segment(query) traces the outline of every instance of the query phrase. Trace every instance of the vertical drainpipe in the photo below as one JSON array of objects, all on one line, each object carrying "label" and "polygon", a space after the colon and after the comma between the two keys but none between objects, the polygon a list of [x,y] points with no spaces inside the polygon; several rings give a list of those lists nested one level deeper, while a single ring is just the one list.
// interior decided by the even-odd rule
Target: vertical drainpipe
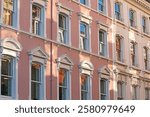
[{"label": "vertical drainpipe", "polygon": [[[52,63],[53,56],[52,51],[52,42],[50,42],[50,98],[52,101],[52,76],[53,78],[52,71],[52,66],[53,68]],[[51,14],[51,17],[50,15],[51,21],[51,23],[50,26],[51,24],[50,28],[51,32],[51,36],[50,37],[52,41],[53,39],[53,34],[52,30],[53,26],[53,0],[51,0],[51,6],[50,4],[51,8],[51,12],[50,10]]]}]

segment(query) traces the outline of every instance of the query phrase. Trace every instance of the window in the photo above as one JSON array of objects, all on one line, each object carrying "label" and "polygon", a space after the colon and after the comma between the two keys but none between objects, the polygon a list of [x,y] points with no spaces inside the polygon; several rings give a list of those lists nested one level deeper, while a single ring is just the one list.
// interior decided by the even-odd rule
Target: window
[{"label": "window", "polygon": [[136,26],[135,23],[135,11],[131,10],[129,12],[129,17],[130,25],[131,27],[135,27]]},{"label": "window", "polygon": [[40,30],[41,26],[40,28],[41,16],[41,7],[37,5],[33,4],[32,7],[32,33],[39,35],[40,35]]},{"label": "window", "polygon": [[132,99],[134,100],[138,99],[137,96],[138,98],[137,89],[138,86],[137,85],[133,85],[132,88]]},{"label": "window", "polygon": [[144,17],[142,17],[142,29],[145,34],[146,32],[146,18]]},{"label": "window", "polygon": [[121,14],[120,3],[116,2],[115,5],[115,18],[119,20],[121,20]]},{"label": "window", "polygon": [[149,100],[150,99],[149,95],[150,97],[150,93],[149,88],[145,88],[145,100]]},{"label": "window", "polygon": [[40,99],[41,87],[41,73],[42,69],[41,71],[41,65],[38,63],[32,63],[31,70],[31,99],[35,100],[39,100]]},{"label": "window", "polygon": [[89,89],[89,76],[85,74],[82,74],[81,77],[81,100],[88,100],[89,98],[89,92],[90,94]]},{"label": "window", "polygon": [[106,56],[107,50],[107,41],[106,32],[102,30],[100,30],[99,33],[99,54],[103,56]]},{"label": "window", "polygon": [[12,26],[16,27],[17,25],[17,20],[18,22],[17,15],[17,11],[18,13],[17,6],[17,0],[4,0],[3,13],[3,23],[6,25]]},{"label": "window", "polygon": [[107,83],[108,81],[104,79],[101,79],[100,81],[101,95],[101,100],[106,100],[108,95],[108,84]]},{"label": "window", "polygon": [[14,4],[13,6],[14,2],[13,0],[4,0],[4,9],[3,22],[4,24],[12,26],[13,20],[13,10]]},{"label": "window", "polygon": [[87,5],[87,3],[88,5],[87,0],[80,0],[80,4],[81,3],[85,5]]},{"label": "window", "polygon": [[82,22],[80,24],[80,48],[84,50],[88,50],[89,40],[89,36],[88,31],[89,33],[88,29],[88,25]]},{"label": "window", "polygon": [[68,92],[69,94],[68,89],[68,71],[66,69],[62,69],[62,67],[59,71],[59,100],[66,100],[68,97]]},{"label": "window", "polygon": [[58,74],[57,87],[58,85],[57,89],[58,93],[57,91],[57,99],[62,100],[67,100],[71,99],[71,75],[73,64],[70,58],[66,55],[62,55],[62,56],[56,59],[58,70],[58,72],[59,76]]},{"label": "window", "polygon": [[98,0],[98,10],[102,12],[104,12],[104,0]]},{"label": "window", "polygon": [[145,69],[148,70],[148,61],[149,63],[148,58],[148,50],[145,46],[144,51],[144,61]]},{"label": "window", "polygon": [[116,55],[117,61],[122,61],[122,52],[121,39],[119,36],[116,36]]},{"label": "window", "polygon": [[130,43],[130,47],[131,59],[131,63],[133,66],[137,66],[136,63],[136,46],[135,48],[136,44],[133,42]]},{"label": "window", "polygon": [[64,44],[68,43],[68,38],[67,40],[68,36],[68,32],[69,34],[68,29],[68,25],[67,27],[68,22],[67,19],[68,19],[66,15],[60,13],[59,16],[59,41],[62,43],[66,43]]},{"label": "window", "polygon": [[8,96],[12,96],[12,86],[13,72],[14,72],[13,67],[13,58],[9,56],[5,55],[4,56],[2,59],[1,66],[2,64],[1,69],[1,95]]},{"label": "window", "polygon": [[16,39],[10,38],[4,38],[6,39],[1,39],[0,45],[1,45],[0,51],[1,53],[0,55],[1,59],[0,72],[1,70],[0,79],[0,100],[3,99],[1,100],[10,99],[8,100],[13,99],[18,99],[18,87],[17,83],[18,77],[18,61],[19,57],[18,55],[22,49],[21,45],[20,44]]},{"label": "window", "polygon": [[123,82],[119,81],[117,83],[117,92],[118,96],[117,99],[119,100],[123,100]]},{"label": "window", "polygon": [[35,48],[29,52],[29,56],[30,70],[29,78],[30,82],[29,87],[29,99],[35,100],[39,100],[46,99],[46,93],[45,95],[46,90],[45,83],[46,85],[45,80],[46,78],[45,73],[46,65],[48,57],[48,54],[40,47],[36,47],[38,48]]}]

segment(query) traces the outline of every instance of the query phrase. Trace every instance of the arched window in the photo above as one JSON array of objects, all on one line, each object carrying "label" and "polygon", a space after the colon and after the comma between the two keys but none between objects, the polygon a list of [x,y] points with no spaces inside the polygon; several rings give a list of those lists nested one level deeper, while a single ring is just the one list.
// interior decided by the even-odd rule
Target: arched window
[{"label": "arched window", "polygon": [[83,100],[87,100],[92,99],[92,80],[91,80],[94,68],[92,64],[93,63],[91,63],[87,61],[83,61],[79,66],[80,72],[80,99]]},{"label": "arched window", "polygon": [[10,38],[5,38],[7,39],[2,39],[0,43],[0,62],[1,60],[0,65],[1,66],[0,69],[1,72],[0,77],[1,77],[0,80],[0,85],[1,83],[0,90],[0,99],[18,99],[18,67],[19,53],[22,49],[21,45],[20,44],[17,40]]}]

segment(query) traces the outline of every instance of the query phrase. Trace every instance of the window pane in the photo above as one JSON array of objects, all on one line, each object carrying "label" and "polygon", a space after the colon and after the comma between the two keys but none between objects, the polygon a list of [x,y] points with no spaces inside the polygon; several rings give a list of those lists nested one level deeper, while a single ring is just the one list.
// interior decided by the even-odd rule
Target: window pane
[{"label": "window pane", "polygon": [[80,3],[84,4],[85,6],[86,4],[86,0],[80,0]]},{"label": "window pane", "polygon": [[3,18],[3,23],[7,25],[11,25],[12,27],[12,21],[13,23],[12,19],[13,21],[13,4],[14,6],[13,0],[4,0],[4,8],[3,15],[4,13]]},{"label": "window pane", "polygon": [[100,85],[101,83],[101,93],[106,94],[106,81],[105,80],[101,80]]},{"label": "window pane", "polygon": [[68,91],[67,88],[68,88],[67,83],[68,82],[67,79],[68,79],[67,74],[68,71],[64,69],[60,69],[59,72],[59,98],[60,100],[64,100],[67,99],[67,93],[70,93],[66,91]]},{"label": "window pane", "polygon": [[99,11],[103,11],[103,9],[104,5],[103,0],[99,0],[98,3]]},{"label": "window pane", "polygon": [[37,63],[32,63],[31,70],[31,99],[36,100],[40,99],[40,92],[41,78],[41,65]]},{"label": "window pane", "polygon": [[40,28],[41,16],[41,8],[37,5],[32,5],[32,31],[34,34],[38,34],[39,36],[40,32]]},{"label": "window pane", "polygon": [[11,96],[11,86],[12,88],[11,84],[12,86],[13,71],[13,58],[12,58],[8,56],[4,55],[2,58],[1,66],[2,64],[1,69],[1,95],[10,96]]},{"label": "window pane", "polygon": [[81,77],[81,99],[84,100],[88,99],[89,89],[89,85],[88,87],[89,82],[88,79],[88,75],[82,74]]},{"label": "window pane", "polygon": [[32,95],[31,96],[33,97],[30,97],[34,100],[39,100],[40,98],[40,84],[32,82],[31,85],[31,89]]},{"label": "window pane", "polygon": [[11,78],[5,77],[6,76],[1,76],[1,95],[10,96],[11,96]]}]

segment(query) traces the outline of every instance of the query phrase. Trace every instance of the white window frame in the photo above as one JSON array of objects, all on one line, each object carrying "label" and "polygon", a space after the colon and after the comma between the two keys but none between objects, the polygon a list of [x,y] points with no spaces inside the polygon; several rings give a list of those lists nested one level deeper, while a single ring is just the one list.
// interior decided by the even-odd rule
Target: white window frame
[{"label": "white window frame", "polygon": [[[57,28],[57,33],[58,31],[57,37],[57,41],[61,43],[66,44],[70,46],[71,46],[71,22],[72,14],[73,10],[69,8],[64,6],[60,3],[58,3],[60,2],[56,3],[57,9],[57,15],[58,13],[57,18],[57,23],[58,21]],[[63,32],[59,29],[59,14],[60,14],[66,17],[66,30],[67,28],[66,33],[66,40],[63,36]],[[60,37],[61,35],[61,39],[60,41]],[[62,39],[63,42],[61,42]]]},{"label": "white window frame", "polygon": [[[138,100],[138,85],[132,85],[132,100]],[[135,89],[134,90],[134,88],[135,88]],[[134,93],[134,91],[135,91],[135,92]]]},{"label": "white window frame", "polygon": [[32,83],[31,78],[31,71],[32,73],[31,68],[33,63],[39,63],[41,66],[40,70],[41,74],[41,80],[40,91],[39,100],[45,100],[46,98],[46,80],[45,82],[46,78],[45,72],[46,70],[46,66],[47,60],[49,57],[47,53],[40,47],[36,47],[38,48],[35,48],[28,53],[29,55],[29,64],[30,62],[29,69],[29,100],[33,99],[31,97],[31,92],[32,94],[31,89],[31,81]]},{"label": "white window frame", "polygon": [[[13,67],[12,65],[13,71],[12,75],[11,92],[11,96],[7,96],[1,95],[1,85],[0,88],[0,99],[4,100],[7,99],[5,100],[9,99],[9,100],[13,99],[17,99],[19,98],[18,95],[18,67],[19,53],[22,49],[22,47],[19,42],[15,39],[11,38],[4,38],[6,39],[2,39],[0,43],[0,67],[1,65],[2,57],[4,55],[6,55],[13,58],[12,61]],[[1,71],[1,67],[0,68],[0,85],[1,83],[1,74],[2,76]]]},{"label": "white window frame", "polygon": [[[132,66],[138,67],[138,56],[137,58],[138,50],[138,44],[135,42],[131,41],[130,44],[130,57],[131,61],[130,59],[131,63],[131,67]],[[134,45],[135,52],[134,57],[134,63],[132,63],[131,54],[131,43],[135,44]]]},{"label": "white window frame", "polygon": [[[30,33],[34,34],[38,36],[41,36],[46,37],[46,13],[47,5],[47,1],[42,0],[38,1],[40,0],[30,0]],[[32,32],[32,19],[33,21],[32,12],[32,6],[35,5],[36,5],[41,8],[41,12],[40,16],[41,14],[40,18],[41,16],[39,29],[39,34],[36,34]]]},{"label": "white window frame", "polygon": [[[107,32],[105,30],[101,29],[100,28],[98,36],[99,38],[99,42],[98,40],[99,44],[98,48],[99,46],[99,48],[98,52],[99,50],[99,55],[106,57],[107,57]],[[103,34],[103,43],[100,43],[100,32],[104,33]],[[103,44],[104,47],[103,48],[104,50],[102,54],[101,54],[100,50],[101,46],[99,45]]]},{"label": "white window frame", "polygon": [[73,65],[73,63],[71,59],[65,54],[66,55],[63,55],[56,59],[57,67],[57,100],[59,100],[59,70],[62,69],[68,70],[67,71],[67,88],[66,91],[67,89],[66,93],[67,92],[66,96],[66,100],[71,100],[72,96],[71,98],[71,76]]},{"label": "white window frame", "polygon": [[[13,8],[12,21],[12,25],[6,25],[8,26],[16,28],[19,28],[19,10],[20,6],[18,5],[20,5],[20,1],[18,0],[12,0],[14,1],[13,6],[14,4]],[[0,24],[1,22],[5,25],[3,22],[4,12],[3,14],[4,10],[4,0],[1,1],[3,2],[2,5],[1,14],[2,18],[1,16],[1,21]]]},{"label": "white window frame", "polygon": [[[36,99],[35,100],[39,100],[41,97],[42,88],[41,86],[43,82],[42,77],[43,77],[43,65],[39,63],[36,62],[32,62],[32,64],[31,64],[31,99],[32,99],[32,83],[33,83],[39,86],[40,89],[39,89],[39,94],[38,97],[39,97],[39,99],[38,98]],[[32,80],[32,65],[36,64],[36,65],[39,65],[41,67],[38,69],[38,72],[39,72],[39,81],[36,80]],[[34,99],[33,100],[34,100]]]},{"label": "white window frame", "polygon": [[[59,42],[66,44],[69,44],[69,16],[68,16],[65,14],[60,12],[58,16],[58,19],[60,14],[61,15],[64,17],[65,17],[65,28],[63,28],[59,27],[59,32],[58,32],[61,37],[60,36],[61,39],[58,38]],[[59,21],[59,19],[57,20]],[[59,25],[59,24],[58,23],[58,25]]]},{"label": "white window frame", "polygon": [[[91,32],[92,18],[89,16],[87,16],[82,13],[78,13],[79,19],[79,47],[81,50],[91,52],[92,51],[91,48]],[[87,44],[86,42],[87,49],[85,50],[81,48],[81,44],[82,44],[80,40],[80,36],[81,38],[80,33],[80,25],[81,23],[86,24],[88,30],[87,31]]]},{"label": "white window frame", "polygon": [[[109,85],[108,87],[109,83],[108,79],[102,78],[100,78],[100,99],[103,100],[107,100],[109,97],[108,98],[109,94]],[[105,83],[105,88],[104,86],[105,90],[105,93],[102,93],[101,90],[101,83],[102,79]],[[105,96],[105,99],[102,99],[102,96]]]},{"label": "white window frame", "polygon": [[[137,20],[136,20],[136,11],[132,9],[129,9],[129,25],[130,27],[135,28],[137,27]],[[133,19],[131,19],[130,14],[131,12],[133,13]],[[132,23],[131,23],[132,20]],[[133,23],[133,24],[132,24]]]},{"label": "white window frame", "polygon": [[[79,72],[80,70],[79,78],[81,79],[81,75],[84,74],[86,75],[88,79],[88,84],[87,82],[88,87],[87,85],[88,89],[87,96],[87,100],[91,100],[92,98],[92,77],[94,68],[92,63],[88,61],[82,61],[79,66]],[[80,101],[81,99],[81,85],[80,85],[79,89],[80,89],[79,93],[80,91]],[[81,84],[81,81],[82,80],[79,80],[79,84]]]}]

